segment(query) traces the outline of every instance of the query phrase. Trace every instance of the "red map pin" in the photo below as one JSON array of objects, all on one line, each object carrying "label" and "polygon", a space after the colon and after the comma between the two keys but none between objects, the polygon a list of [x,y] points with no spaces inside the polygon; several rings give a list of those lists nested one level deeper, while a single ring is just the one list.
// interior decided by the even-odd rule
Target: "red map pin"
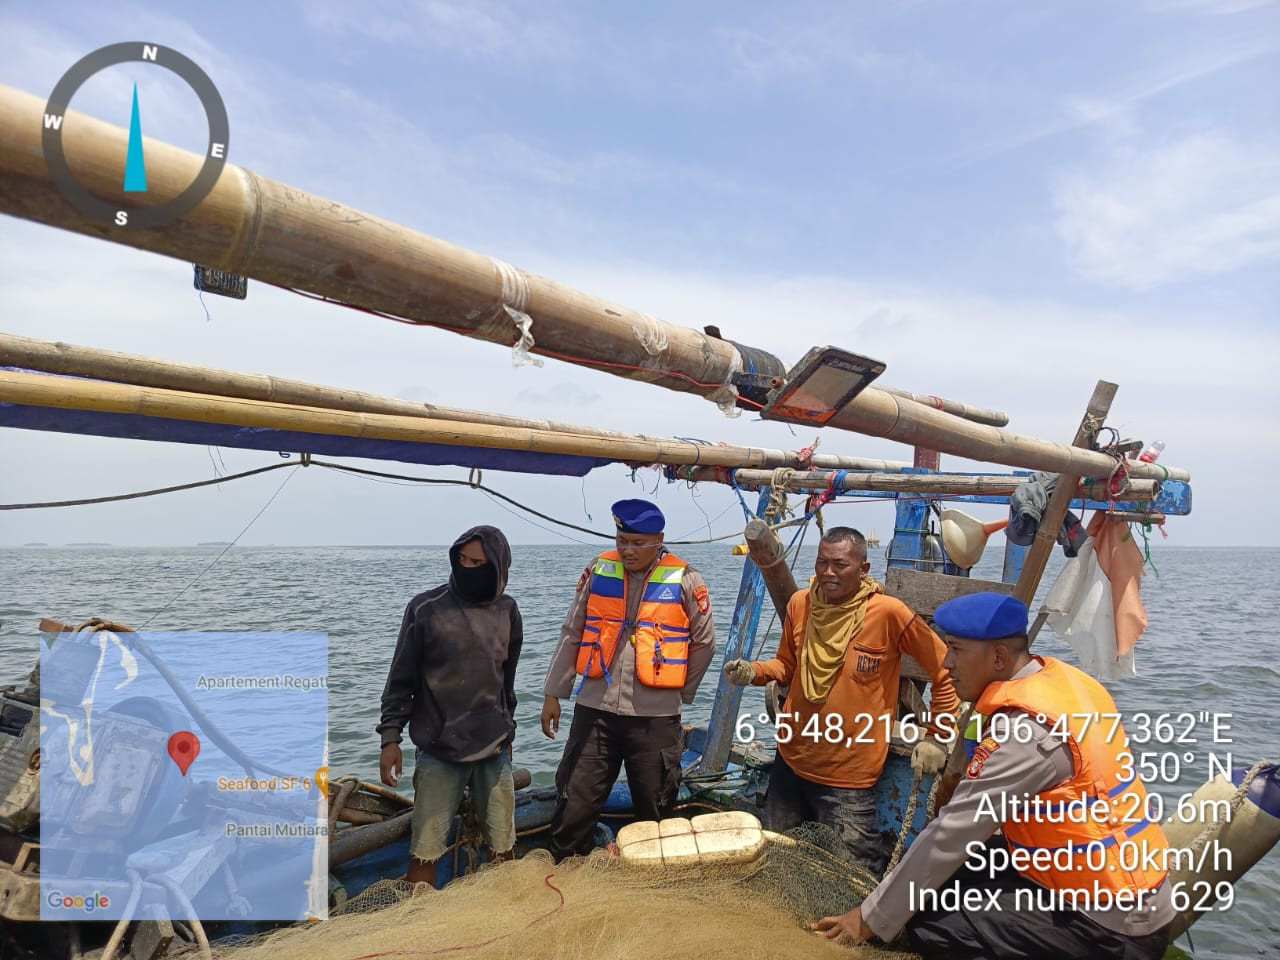
[{"label": "red map pin", "polygon": [[186,776],[188,769],[199,754],[200,744],[198,737],[190,731],[179,731],[169,738],[167,747],[169,755],[179,768],[183,776]]}]

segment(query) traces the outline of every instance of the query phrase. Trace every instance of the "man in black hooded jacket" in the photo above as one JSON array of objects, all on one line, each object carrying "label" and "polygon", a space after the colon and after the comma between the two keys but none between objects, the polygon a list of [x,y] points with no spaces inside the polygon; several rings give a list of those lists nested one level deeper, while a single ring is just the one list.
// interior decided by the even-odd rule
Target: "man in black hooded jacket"
[{"label": "man in black hooded jacket", "polygon": [[402,772],[401,732],[407,722],[416,753],[410,863],[407,881],[435,883],[436,862],[445,852],[449,828],[467,788],[490,851],[496,859],[509,859],[515,842],[514,801],[510,748],[515,735],[515,675],[523,639],[521,614],[514,599],[504,594],[512,555],[502,531],[484,524],[465,531],[448,550],[452,572],[448,583],[416,595],[406,608],[382,699],[380,775],[383,783],[395,787]]}]

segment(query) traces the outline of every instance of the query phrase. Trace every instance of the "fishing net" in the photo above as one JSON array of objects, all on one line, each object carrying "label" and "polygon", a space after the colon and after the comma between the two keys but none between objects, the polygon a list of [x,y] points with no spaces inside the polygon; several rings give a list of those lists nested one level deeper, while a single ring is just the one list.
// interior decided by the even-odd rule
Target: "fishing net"
[{"label": "fishing net", "polygon": [[827,828],[810,824],[768,843],[765,858],[744,878],[742,868],[668,867],[659,870],[628,868],[604,850],[557,866],[544,851],[534,851],[517,861],[489,866],[438,891],[397,881],[382,881],[348,901],[325,922],[288,928],[229,947],[214,948],[217,960],[361,960],[455,956],[485,960],[528,960],[542,957],[569,960],[648,960],[691,957],[700,960],[749,960],[753,958],[869,958],[875,960],[909,960],[913,955],[870,946],[842,948],[808,931],[809,924],[822,916],[843,913],[859,903],[875,886],[875,878],[835,855],[839,843]]}]

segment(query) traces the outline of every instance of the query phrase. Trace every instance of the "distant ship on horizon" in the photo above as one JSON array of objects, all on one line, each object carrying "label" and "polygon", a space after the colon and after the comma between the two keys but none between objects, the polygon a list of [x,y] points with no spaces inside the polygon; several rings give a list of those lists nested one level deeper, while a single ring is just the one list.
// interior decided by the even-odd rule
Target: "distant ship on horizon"
[{"label": "distant ship on horizon", "polygon": [[70,542],[65,545],[69,547],[108,547],[113,545],[108,542],[86,541],[81,542]]},{"label": "distant ship on horizon", "polygon": [[49,543],[45,542],[28,542],[23,544],[24,547],[47,547]]},{"label": "distant ship on horizon", "polygon": [[195,545],[199,547],[224,547],[233,545],[233,542],[229,541],[201,541]]}]

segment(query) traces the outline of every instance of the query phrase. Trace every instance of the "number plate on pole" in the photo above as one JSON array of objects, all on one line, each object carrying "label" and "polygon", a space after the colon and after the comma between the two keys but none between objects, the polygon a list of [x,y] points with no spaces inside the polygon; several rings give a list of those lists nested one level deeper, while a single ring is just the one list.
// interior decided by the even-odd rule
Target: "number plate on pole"
[{"label": "number plate on pole", "polygon": [[201,291],[242,300],[247,298],[247,277],[230,273],[193,263],[194,271],[193,287]]}]

